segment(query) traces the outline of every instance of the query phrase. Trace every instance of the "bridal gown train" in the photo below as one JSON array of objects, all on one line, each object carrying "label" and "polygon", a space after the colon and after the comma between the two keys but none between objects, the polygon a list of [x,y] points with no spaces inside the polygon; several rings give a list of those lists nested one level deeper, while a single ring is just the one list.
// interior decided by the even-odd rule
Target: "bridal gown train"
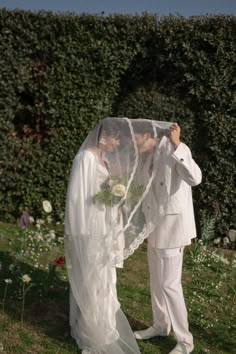
[{"label": "bridal gown train", "polygon": [[92,198],[100,189],[101,184],[110,176],[106,168],[101,164],[93,151],[85,150],[77,155],[74,161],[68,190],[65,220],[65,251],[70,284],[70,323],[72,336],[76,341],[79,347],[88,353],[105,354],[123,354],[140,353],[139,349],[127,319],[120,308],[120,304],[117,298],[116,283],[116,268],[123,265],[114,263],[115,256],[121,252],[124,247],[122,235],[117,239],[117,228],[121,227],[118,216],[118,211],[117,207],[109,208],[102,204],[93,203]]}]

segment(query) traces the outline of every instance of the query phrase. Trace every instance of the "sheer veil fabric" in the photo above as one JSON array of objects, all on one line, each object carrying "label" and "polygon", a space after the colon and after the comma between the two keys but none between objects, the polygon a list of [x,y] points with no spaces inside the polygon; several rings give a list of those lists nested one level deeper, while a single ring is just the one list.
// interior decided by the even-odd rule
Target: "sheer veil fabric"
[{"label": "sheer veil fabric", "polygon": [[[71,290],[70,295],[70,319],[71,333],[81,349],[85,350],[89,353],[104,354],[122,354],[140,353],[139,349],[129,324],[120,307],[116,290],[116,267],[122,267],[124,260],[130,256],[153,230],[155,226],[155,205],[157,205],[152,188],[152,182],[155,177],[161,152],[160,145],[172,123],[154,121],[143,119],[113,118],[105,118],[91,131],[79,150],[73,162],[67,193],[65,219],[65,255]],[[144,217],[144,208],[150,208],[150,218]],[[155,143],[152,147],[149,143],[150,136]]]}]

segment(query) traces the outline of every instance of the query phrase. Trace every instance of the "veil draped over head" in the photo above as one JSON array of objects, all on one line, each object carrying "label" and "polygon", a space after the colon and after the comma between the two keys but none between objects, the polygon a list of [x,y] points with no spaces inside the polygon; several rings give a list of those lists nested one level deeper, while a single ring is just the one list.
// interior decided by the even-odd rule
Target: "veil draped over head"
[{"label": "veil draped over head", "polygon": [[123,267],[123,261],[130,256],[155,228],[155,215],[158,204],[152,189],[152,183],[157,171],[161,153],[160,145],[167,133],[171,123],[154,121],[143,119],[113,118],[106,118],[97,124],[85,140],[74,159],[69,182],[67,194],[65,218],[65,251],[68,274],[71,287],[70,304],[70,322],[72,334],[80,348],[89,350],[89,353],[104,353],[109,354],[140,353],[128,322],[121,310],[116,291],[116,274],[115,267]]}]

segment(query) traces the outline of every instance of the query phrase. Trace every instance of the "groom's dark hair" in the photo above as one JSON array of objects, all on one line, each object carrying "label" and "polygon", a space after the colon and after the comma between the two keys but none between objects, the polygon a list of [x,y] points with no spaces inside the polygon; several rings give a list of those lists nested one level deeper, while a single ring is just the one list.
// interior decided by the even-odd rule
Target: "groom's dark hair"
[{"label": "groom's dark hair", "polygon": [[134,121],[132,125],[133,125],[133,127],[134,133],[143,135],[148,133],[149,135],[150,133],[151,138],[154,138],[154,128],[151,122],[140,121],[136,120],[138,121]]}]

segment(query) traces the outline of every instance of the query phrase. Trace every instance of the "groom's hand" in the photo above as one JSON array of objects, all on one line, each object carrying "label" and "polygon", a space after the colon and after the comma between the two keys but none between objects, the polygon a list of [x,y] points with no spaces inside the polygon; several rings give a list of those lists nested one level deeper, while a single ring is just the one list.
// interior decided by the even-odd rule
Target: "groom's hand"
[{"label": "groom's hand", "polygon": [[170,126],[169,131],[169,137],[170,141],[174,146],[176,149],[177,147],[180,143],[180,134],[181,130],[178,124],[176,123],[174,123]]}]

